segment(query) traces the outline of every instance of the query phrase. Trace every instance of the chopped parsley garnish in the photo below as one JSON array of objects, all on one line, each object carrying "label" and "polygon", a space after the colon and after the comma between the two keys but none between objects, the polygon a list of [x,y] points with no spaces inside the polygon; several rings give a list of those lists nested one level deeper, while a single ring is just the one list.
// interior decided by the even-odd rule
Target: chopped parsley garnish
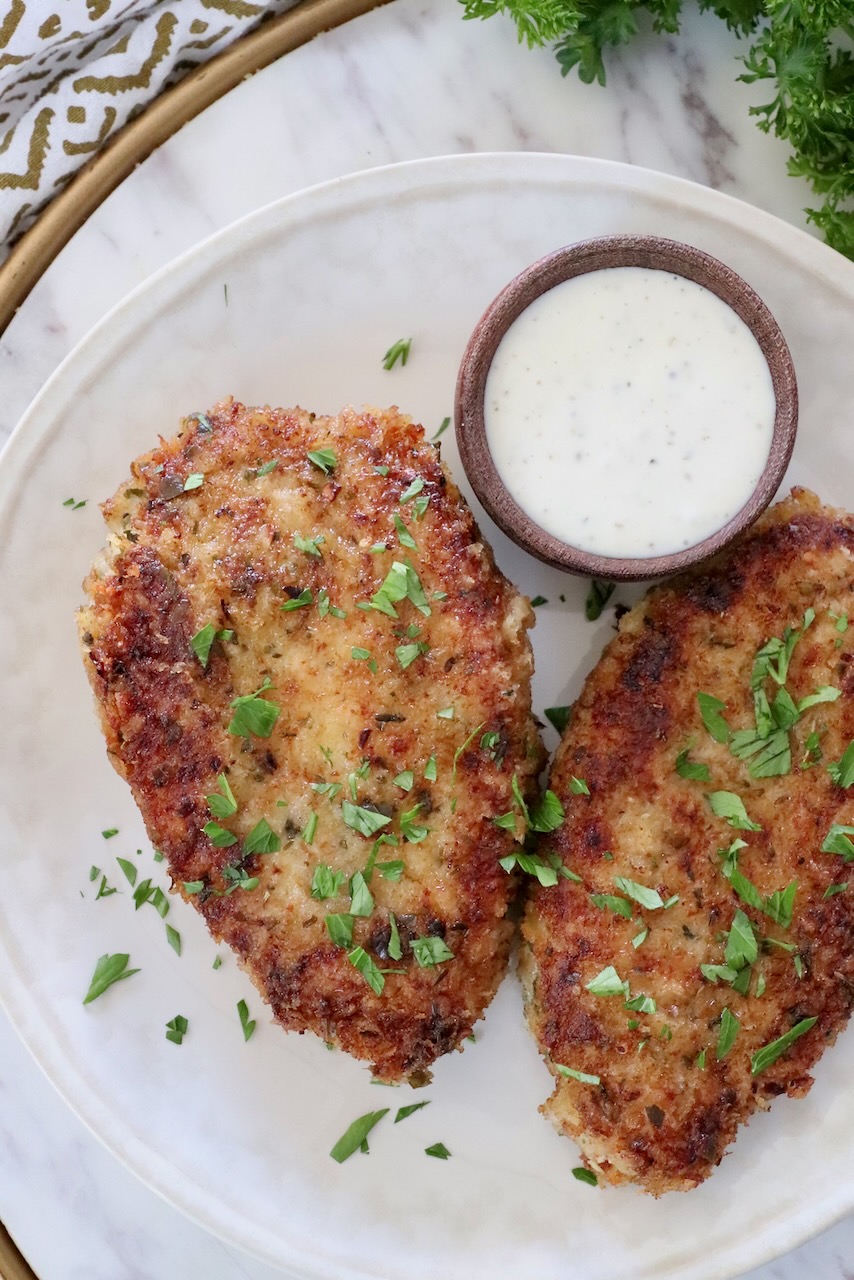
[{"label": "chopped parsley garnish", "polygon": [[241,999],[237,1004],[237,1010],[244,1037],[244,1041],[248,1041],[251,1037],[256,1027],[256,1022],[250,1019],[248,1007],[245,1000]]},{"label": "chopped parsley garnish", "polygon": [[182,1015],[176,1015],[173,1019],[166,1023],[166,1039],[176,1044],[181,1045],[184,1037],[188,1029],[188,1019]]},{"label": "chopped parsley garnish", "polygon": [[792,924],[794,899],[798,888],[797,882],[792,882],[783,890],[777,890],[765,898],[762,910],[766,915],[783,928],[788,929]]},{"label": "chopped parsley garnish", "polygon": [[376,994],[381,995],[384,989],[385,981],[383,974],[374,961],[362,947],[357,947],[348,952],[348,960],[361,975]]},{"label": "chopped parsley garnish", "polygon": [[313,603],[313,592],[308,588],[304,588],[296,597],[290,598],[280,606],[281,610],[288,612],[303,608]]},{"label": "chopped parsley garnish", "polygon": [[640,994],[634,997],[627,996],[624,1007],[628,1010],[648,1014],[654,1014],[657,1008],[655,1000],[649,996]]},{"label": "chopped parsley garnish", "polygon": [[590,584],[585,603],[585,615],[588,621],[598,620],[616,587],[616,583],[602,580],[592,579]]},{"label": "chopped parsley garnish", "polygon": [[238,889],[250,892],[257,888],[260,881],[258,877],[250,876],[247,871],[239,866],[227,864],[222,869],[222,876],[228,887],[223,892],[221,896],[229,897]]},{"label": "chopped parsley garnish", "polygon": [[77,501],[72,497],[65,500],[62,505],[73,510],[77,510],[86,506],[88,500],[83,500]]},{"label": "chopped parsley garnish", "polygon": [[317,813],[311,812],[309,817],[301,833],[301,837],[308,846],[312,844],[316,833],[319,821]]},{"label": "chopped parsley garnish", "polygon": [[278,460],[274,459],[267,462],[261,465],[255,469],[254,474],[255,478],[259,478],[272,473],[278,466]]},{"label": "chopped parsley garnish", "polygon": [[399,882],[405,869],[405,863],[401,860],[393,860],[376,864],[382,878],[394,882]]},{"label": "chopped parsley garnish", "polygon": [[319,617],[324,618],[329,614],[336,618],[343,619],[347,616],[346,611],[337,606],[333,605],[330,600],[327,589],[323,587],[319,589],[317,597],[317,606]]},{"label": "chopped parsley garnish", "polygon": [[436,714],[438,718],[453,720],[455,716],[455,708],[452,706],[438,710]]},{"label": "chopped parsley garnish", "polygon": [[731,1050],[738,1035],[741,1025],[738,1017],[725,1007],[722,1011],[719,1035],[716,1051],[716,1057],[718,1061],[723,1060]]},{"label": "chopped parsley garnish", "polygon": [[195,895],[201,892],[205,887],[205,882],[202,880],[197,880],[193,881],[183,881],[183,888],[188,895]]},{"label": "chopped parsley garnish", "polygon": [[549,603],[547,598],[541,595],[537,595],[531,599],[531,605],[534,609]]},{"label": "chopped parsley garnish", "polygon": [[649,934],[649,929],[645,925],[640,932],[631,939],[633,948],[637,949],[639,947],[644,943]]},{"label": "chopped parsley garnish", "polygon": [[437,781],[437,760],[435,754],[430,756],[424,770],[424,775],[425,780],[433,782]]},{"label": "chopped parsley garnish", "polygon": [[247,836],[244,842],[244,851],[246,855],[255,854],[268,854],[276,852],[282,847],[280,839],[270,826],[266,819],[262,817]]},{"label": "chopped parsley garnish", "polygon": [[602,1083],[599,1075],[589,1074],[579,1070],[555,1063],[554,1065],[557,1072],[566,1077],[571,1078],[581,1083],[598,1086]]},{"label": "chopped parsley garnish", "polygon": [[584,986],[591,994],[599,996],[625,995],[626,985],[613,966],[607,966],[588,983]]},{"label": "chopped parsley garnish", "polygon": [[395,604],[407,598],[427,617],[431,611],[418,575],[409,563],[395,561],[378,591],[374,595],[370,601],[363,606],[367,609],[374,609],[397,620],[398,616]]},{"label": "chopped parsley garnish", "polygon": [[574,1178],[579,1181],[591,1186],[598,1186],[598,1179],[596,1174],[589,1170],[583,1167],[574,1167],[571,1172]]},{"label": "chopped parsley garnish", "polygon": [[200,488],[204,482],[205,477],[203,473],[191,473],[186,479],[183,486],[183,491],[186,492]]},{"label": "chopped parsley garnish", "polygon": [[396,1124],[418,1111],[430,1105],[430,1098],[416,1103],[406,1105],[398,1109],[394,1122]]},{"label": "chopped parsley garnish", "polygon": [[325,541],[324,535],[319,535],[314,538],[304,538],[299,533],[295,532],[293,536],[294,545],[297,550],[316,558],[322,558],[322,553],[320,547]]},{"label": "chopped parsley garnish", "polygon": [[730,826],[740,830],[755,831],[762,830],[761,826],[749,819],[743,802],[739,796],[731,792],[722,791],[708,793],[707,798],[714,814],[726,820]]},{"label": "chopped parsley garnish", "polygon": [[226,848],[236,844],[238,838],[232,833],[215,821],[209,821],[202,829],[204,833],[215,847]]},{"label": "chopped parsley garnish", "polygon": [[320,782],[311,784],[311,789],[319,794],[327,795],[330,800],[334,799],[338,795],[342,789],[342,784],[337,782]]},{"label": "chopped parsley garnish", "polygon": [[358,1150],[363,1148],[367,1150],[367,1137],[375,1126],[388,1112],[390,1108],[384,1108],[377,1111],[368,1113],[358,1118],[352,1123],[330,1151],[330,1155],[338,1164],[342,1163]]},{"label": "chopped parsley garnish", "polygon": [[227,730],[230,734],[243,737],[255,736],[261,738],[269,737],[280,713],[280,708],[274,703],[266,701],[262,696],[271,686],[270,677],[266,677],[255,693],[235,698],[230,705],[234,713]]},{"label": "chopped parsley garnish", "polygon": [[178,956],[181,956],[182,945],[180,933],[169,924],[165,924],[166,937],[169,944]]},{"label": "chopped parsley garnish", "polygon": [[627,919],[632,919],[632,910],[631,903],[625,898],[610,894],[592,893],[589,899],[597,908],[609,910]]},{"label": "chopped parsley garnish", "polygon": [[414,781],[414,775],[412,770],[404,770],[393,779],[393,784],[405,792],[411,791]]},{"label": "chopped parsley garnish", "polygon": [[823,895],[823,899],[828,899],[839,894],[844,892],[848,887],[848,882],[843,882],[829,885]]},{"label": "chopped parsley garnish", "polygon": [[416,824],[414,820],[423,806],[420,802],[412,809],[402,814],[400,820],[401,832],[405,840],[410,843],[419,843],[426,839],[430,832],[426,826]]},{"label": "chopped parsley garnish", "polygon": [[108,886],[106,875],[102,873],[99,887],[95,898],[95,902],[101,898],[109,896],[118,892],[116,888]]},{"label": "chopped parsley garnish", "polygon": [[406,366],[410,351],[412,338],[404,340],[400,338],[388,349],[383,358],[382,364],[384,369],[389,372],[399,360],[402,366]]},{"label": "chopped parsley garnish", "polygon": [[357,871],[351,879],[350,884],[351,905],[349,913],[355,917],[369,917],[374,909],[374,899],[368,887],[362,871]]},{"label": "chopped parsley garnish", "polygon": [[353,646],[351,650],[351,657],[356,661],[365,661],[372,674],[376,674],[378,670],[378,666],[377,662],[372,656],[371,651],[363,647]]},{"label": "chopped parsley garnish", "polygon": [[132,976],[137,973],[140,969],[128,969],[130,958],[128,954],[105,954],[98,959],[87,993],[82,1002],[85,1006],[101,996],[110,987],[116,983]]},{"label": "chopped parsley garnish", "polygon": [[425,1148],[425,1154],[439,1159],[446,1160],[450,1158],[451,1153],[445,1145],[441,1142],[437,1142],[429,1147]]},{"label": "chopped parsley garnish", "polygon": [[214,971],[218,970],[222,964],[222,959],[220,955],[216,955],[213,962],[212,967]]},{"label": "chopped parsley garnish", "polygon": [[566,706],[550,707],[544,709],[544,714],[548,721],[551,723],[558,733],[562,735],[569,723],[571,715],[571,707],[567,705]]},{"label": "chopped parsley garnish", "polygon": [[552,832],[563,824],[565,817],[564,808],[557,796],[551,790],[547,790],[541,798],[535,803],[530,812],[530,826],[533,831],[544,833]]},{"label": "chopped parsley garnish", "polygon": [[217,629],[211,622],[200,629],[190,640],[191,647],[204,668],[207,667],[211,650],[214,642],[218,640],[224,642],[232,639],[234,635],[233,629]]},{"label": "chopped parsley garnish", "polygon": [[431,438],[431,442],[438,440],[443,433],[447,430],[451,422],[451,418],[447,415],[442,421],[438,429]]},{"label": "chopped parsley garnish", "polygon": [[570,792],[575,795],[590,795],[590,791],[588,785],[585,780],[572,776],[570,777]]},{"label": "chopped parsley garnish", "polygon": [[849,788],[854,782],[854,741],[853,739],[838,762],[832,762],[827,765],[827,769],[834,783],[842,788]]},{"label": "chopped parsley garnish", "polygon": [[[749,919],[742,910],[738,907],[727,937],[725,952],[725,967],[737,971],[755,962],[758,955],[758,943]],[[725,980],[735,981],[735,976]]]},{"label": "chopped parsley garnish", "polygon": [[321,901],[337,896],[341,886],[346,878],[346,873],[334,871],[326,864],[318,864],[314,870],[311,887],[311,897]]},{"label": "chopped parsley garnish", "polygon": [[705,1048],[698,1053],[694,1063],[698,1069],[704,1071],[706,1066],[706,1055],[707,1051]]},{"label": "chopped parsley garnish", "polygon": [[818,1021],[817,1017],[813,1016],[801,1020],[782,1036],[766,1045],[751,1056],[751,1075],[757,1075],[777,1061],[780,1056],[788,1050],[795,1041],[811,1029]]},{"label": "chopped parsley garnish", "polygon": [[390,933],[388,947],[388,953],[390,958],[395,961],[399,961],[402,957],[402,946],[398,927],[394,913],[390,911],[388,916]]},{"label": "chopped parsley garnish", "polygon": [[117,862],[131,886],[135,885],[137,877],[137,869],[135,864],[126,859],[118,857]]},{"label": "chopped parsley garnish", "polygon": [[325,918],[327,930],[331,940],[335,945],[344,948],[352,947],[353,935],[354,917],[347,913],[330,913]]},{"label": "chopped parsley garnish", "polygon": [[426,655],[429,651],[430,646],[425,642],[415,642],[402,645],[397,647],[395,651],[396,657],[399,664],[402,669],[407,669],[418,657]]},{"label": "chopped parsley garnish", "polygon": [[391,822],[390,818],[374,810],[359,806],[345,800],[342,804],[342,817],[345,825],[369,838]]},{"label": "chopped parsley garnish", "polygon": [[410,945],[418,966],[424,968],[431,968],[454,958],[454,954],[440,937],[421,937],[413,939]]},{"label": "chopped parsley garnish", "polygon": [[409,502],[419,494],[420,494],[424,487],[424,479],[416,476],[401,495],[399,500],[401,504],[405,504]]},{"label": "chopped parsley garnish", "polygon": [[119,828],[110,828],[101,831],[102,837],[106,840],[111,839],[119,833]]},{"label": "chopped parsley garnish", "polygon": [[821,851],[840,855],[846,863],[854,860],[854,843],[850,838],[854,833],[854,826],[833,823],[830,828],[821,846]]},{"label": "chopped parsley garnish", "polygon": [[211,813],[218,819],[224,819],[234,815],[238,811],[238,806],[227,778],[222,772],[217,777],[217,784],[222,794],[213,793],[205,797]]},{"label": "chopped parsley garnish", "polygon": [[708,767],[705,763],[691,761],[689,757],[689,750],[687,749],[678,754],[676,760],[676,771],[682,778],[704,782],[710,782],[710,772]]},{"label": "chopped parsley garnish", "polygon": [[720,980],[729,983],[734,982],[738,976],[738,971],[726,965],[714,964],[701,964],[699,967],[704,977],[715,985]]},{"label": "chopped parsley garnish", "polygon": [[400,545],[409,549],[417,551],[417,543],[407,527],[399,515],[395,512],[393,519]]},{"label": "chopped parsley garnish", "polygon": [[[520,849],[516,849],[509,854],[499,859],[499,865],[509,874],[515,867],[527,874],[534,875],[544,888],[554,887],[560,877],[580,882],[582,878],[563,865],[558,855],[554,853],[548,854],[545,858],[539,854],[529,853]],[[501,819],[494,819],[495,825],[501,825]],[[515,824],[514,814],[504,816],[512,818]]]},{"label": "chopped parsley garnish", "polygon": [[333,450],[327,449],[308,451],[307,457],[312,464],[326,474],[332,471],[337,464],[337,458]]},{"label": "chopped parsley garnish", "polygon": [[639,905],[650,910],[660,909],[664,906],[664,902],[657,890],[648,888],[622,876],[617,876],[614,881],[617,889]]},{"label": "chopped parsley garnish", "polygon": [[715,741],[722,743],[728,742],[730,737],[730,729],[721,713],[725,708],[726,704],[712,695],[702,692],[698,692],[697,697],[698,704],[703,722],[708,732]]}]

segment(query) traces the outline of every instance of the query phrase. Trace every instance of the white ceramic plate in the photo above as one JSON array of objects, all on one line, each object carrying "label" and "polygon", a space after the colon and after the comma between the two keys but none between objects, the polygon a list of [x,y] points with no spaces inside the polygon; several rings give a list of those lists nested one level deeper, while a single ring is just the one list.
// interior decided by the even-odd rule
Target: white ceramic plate
[{"label": "white ceramic plate", "polygon": [[[163,883],[127,789],[108,766],[78,653],[73,618],[82,579],[104,536],[96,501],[113,492],[134,457],[186,414],[226,395],[335,412],[344,403],[398,403],[432,430],[451,412],[456,365],[472,327],[496,291],[526,263],[565,242],[608,232],[652,232],[687,240],[731,263],[765,297],[789,338],[802,388],[801,432],[791,475],[812,485],[829,501],[852,505],[849,408],[854,399],[854,267],[803,234],[746,205],[677,179],[607,162],[520,154],[443,159],[374,170],[290,197],[245,219],[170,266],[132,295],[77,348],[45,388],[10,442],[0,466],[0,651],[2,866],[0,905],[0,992],[22,1036],[57,1088],[99,1137],[145,1181],[212,1231],[298,1276],[320,1280],[456,1280],[704,1279],[732,1275],[793,1246],[854,1206],[854,1095],[850,1088],[854,1038],[846,1034],[820,1065],[815,1088],[804,1102],[780,1101],[754,1121],[710,1181],[695,1192],[654,1202],[630,1189],[597,1191],[571,1179],[578,1153],[536,1113],[551,1084],[524,1028],[515,978],[507,979],[472,1045],[438,1064],[428,1107],[397,1127],[386,1121],[371,1137],[371,1155],[334,1165],[328,1149],[356,1115],[413,1097],[371,1086],[366,1069],[310,1038],[287,1036],[269,1024],[260,1000],[229,957],[213,972],[214,948],[195,912],[174,900],[169,919],[184,937],[181,960],[166,944],[163,921],[149,906],[136,913],[115,859],[123,855]],[[538,612],[534,708],[570,701],[608,636],[612,613],[593,626],[582,618],[585,586],[527,558],[482,518],[499,563],[521,589],[550,599]],[[86,1009],[81,1002],[98,955],[128,950],[141,972]],[[409,364],[388,374],[380,365],[385,348],[401,336],[413,338]],[[164,1023],[178,1013],[190,1018],[190,1034],[180,1048],[164,1040]],[[122,892],[96,902],[90,865],[103,868]],[[245,1045],[234,1006],[244,996],[259,1023]],[[423,1155],[438,1140],[453,1152],[447,1163]],[[459,461],[450,431],[442,446],[458,478]],[[76,512],[62,504],[71,495],[90,503]]]}]

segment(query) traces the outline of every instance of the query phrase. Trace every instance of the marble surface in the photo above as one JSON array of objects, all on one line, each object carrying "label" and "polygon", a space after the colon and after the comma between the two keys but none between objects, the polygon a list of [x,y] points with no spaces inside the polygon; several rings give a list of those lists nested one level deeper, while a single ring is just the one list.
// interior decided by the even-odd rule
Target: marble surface
[{"label": "marble surface", "polygon": [[[736,44],[718,21],[694,16],[681,38],[644,37],[624,60],[612,59],[607,91],[563,80],[550,54],[520,49],[508,23],[463,24],[456,5],[438,0],[396,0],[393,4],[319,39],[252,78],[185,128],[138,169],[73,239],[28,299],[0,342],[0,442],[9,433],[32,397],[76,342],[118,299],[182,250],[270,199],[345,172],[422,156],[485,150],[561,151],[623,160],[685,176],[742,197],[802,227],[806,191],[785,175],[786,148],[758,132],[748,118],[748,106],[764,92],[734,84]],[[41,1280],[223,1280],[279,1274],[223,1245],[144,1189],[84,1128],[41,1076],[9,1025],[0,1019],[0,1214]],[[805,1273],[823,1280],[848,1280],[854,1270],[854,1223],[846,1222],[789,1256],[754,1273],[753,1280],[794,1280]]]}]

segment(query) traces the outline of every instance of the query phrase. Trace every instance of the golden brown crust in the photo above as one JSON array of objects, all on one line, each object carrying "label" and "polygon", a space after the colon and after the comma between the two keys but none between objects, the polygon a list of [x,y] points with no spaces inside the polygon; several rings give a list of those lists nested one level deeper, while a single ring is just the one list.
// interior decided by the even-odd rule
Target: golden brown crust
[{"label": "golden brown crust", "polygon": [[[505,917],[515,885],[497,863],[513,840],[490,820],[509,808],[512,774],[528,789],[542,759],[530,708],[530,608],[499,573],[464,502],[423,433],[395,410],[319,418],[299,410],[251,409],[230,400],[185,422],[179,435],[133,465],[133,477],[103,508],[112,535],[110,555],[86,580],[91,601],[78,620],[111,760],[131,785],[154,845],[163,851],[176,886],[203,913],[214,936],[231,944],[284,1028],[312,1031],[370,1062],[382,1079],[418,1078],[440,1054],[458,1046],[491,999],[506,968],[511,928]],[[326,915],[350,910],[349,878],[366,864],[373,842],[343,822],[342,802],[354,798],[393,819],[386,828],[400,843],[381,847],[378,860],[404,860],[399,882],[372,874],[373,912],[354,922],[353,942],[389,973],[378,996],[327,933]],[[397,618],[357,607],[371,601],[394,562],[410,561],[426,594],[429,617],[408,598],[396,604]],[[228,733],[233,699],[254,693],[269,678],[263,698],[281,708],[269,738]],[[217,848],[203,832],[219,773],[227,776],[239,808],[222,823],[240,842]],[[263,816],[282,839],[278,852],[243,857],[242,841]],[[409,943],[419,937],[443,937],[455,959],[419,968]],[[322,902],[310,896],[313,872],[321,862],[346,875],[336,895]],[[206,667],[195,657],[190,640],[207,623],[234,635],[214,642]],[[416,807],[429,836],[415,844],[404,839],[400,815]],[[228,893],[223,871],[238,864],[259,886]],[[400,497],[419,478],[429,502],[422,516]],[[404,956],[389,960],[390,912],[396,915]],[[413,642],[430,646],[404,669],[395,650]],[[309,460],[307,452],[328,449],[337,457],[328,475]],[[281,606],[308,589],[312,604],[284,612]],[[418,548],[401,546],[395,515],[403,520]],[[317,540],[318,556],[297,547],[293,536]],[[393,781],[408,770],[414,775],[408,792]],[[184,491],[190,474],[204,475],[200,487]],[[202,880],[203,892],[187,895],[182,885]],[[312,789],[322,783],[340,784],[337,795]],[[496,734],[491,751],[480,744],[486,732]],[[325,590],[334,609],[319,608]],[[453,706],[453,720],[436,714]]]},{"label": "golden brown crust", "polygon": [[[848,1019],[854,990],[854,887],[825,899],[826,888],[849,879],[842,857],[820,851],[832,823],[854,824],[854,792],[836,785],[827,770],[854,738],[854,630],[841,630],[854,610],[854,518],[822,507],[813,495],[797,490],[765,515],[733,550],[703,569],[654,589],[630,612],[585,685],[553,767],[550,784],[567,808],[567,822],[545,843],[584,880],[532,891],[525,920],[522,964],[530,1024],[558,1082],[545,1109],[560,1130],[577,1140],[589,1165],[609,1182],[633,1181],[655,1195],[696,1185],[712,1172],[742,1122],[780,1093],[802,1096],[812,1084],[808,1072]],[[732,731],[754,725],[750,678],[756,651],[771,637],[802,626],[807,608],[817,615],[794,649],[786,686],[796,702],[820,686],[837,686],[842,696],[807,710],[791,732],[792,770],[781,777],[759,778],[703,725],[695,695],[702,690],[721,699]],[[738,907],[746,913],[758,939],[777,939],[789,950],[761,941],[747,996],[702,977],[700,964],[724,964],[724,942]],[[790,929],[739,899],[722,871],[720,851],[740,836],[748,843],[739,853],[739,869],[765,896],[798,882]],[[668,910],[646,910],[632,902],[633,921],[593,904],[590,893],[618,894],[614,876],[622,876],[680,900]],[[653,1015],[626,1009],[622,996],[595,996],[584,988],[607,965],[657,1005]],[[761,831],[735,830],[712,812],[707,794],[715,790],[738,794]],[[769,1068],[751,1075],[752,1054],[811,1016],[818,1022]],[[735,1046],[720,1062],[716,1054],[724,1006],[741,1020]],[[676,755],[686,749],[710,770],[709,782],[685,779],[676,772]],[[599,1088],[558,1075],[554,1063],[601,1077]],[[821,734],[821,761],[806,759],[812,732]],[[586,780],[591,795],[571,795],[571,776]],[[650,933],[641,946],[631,944],[644,925]],[[760,973],[767,984],[761,999],[755,993]],[[705,1071],[696,1063],[705,1050]]]}]

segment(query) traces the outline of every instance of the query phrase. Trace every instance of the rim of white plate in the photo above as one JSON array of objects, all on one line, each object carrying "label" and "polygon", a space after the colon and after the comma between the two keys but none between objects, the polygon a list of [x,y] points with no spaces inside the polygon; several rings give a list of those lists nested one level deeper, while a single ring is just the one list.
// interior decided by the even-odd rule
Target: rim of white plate
[{"label": "rim of white plate", "polygon": [[[65,385],[90,375],[130,330],[146,322],[165,296],[198,280],[219,258],[220,249],[230,252],[299,221],[303,204],[315,214],[318,202],[340,211],[400,194],[423,196],[463,185],[563,182],[636,192],[669,202],[734,228],[740,237],[757,239],[782,258],[793,258],[830,288],[854,299],[854,265],[802,230],[735,197],[669,174],[613,161],[543,152],[489,152],[425,158],[362,170],[309,187],[258,208],[191,248],[150,276],[107,313],[61,362],[24,414],[0,454],[0,519],[14,485],[14,473],[61,428],[54,411],[65,399]],[[61,1044],[46,1018],[15,989],[18,970],[0,935],[0,1001],[25,1047],[68,1105],[105,1147],[148,1187],[208,1231],[269,1265],[293,1269],[302,1280],[385,1280],[381,1272],[352,1267],[344,1278],[338,1262],[317,1257],[322,1241],[314,1239],[312,1257],[279,1234],[268,1243],[249,1230],[242,1218],[220,1205],[214,1215],[204,1197],[185,1185],[175,1186],[174,1166],[140,1138],[120,1115],[105,1121],[102,1100],[79,1064],[64,1060]],[[659,1273],[666,1280],[724,1280],[779,1257],[830,1226],[854,1209],[854,1181],[816,1204],[804,1204],[799,1213],[713,1255]]]}]

